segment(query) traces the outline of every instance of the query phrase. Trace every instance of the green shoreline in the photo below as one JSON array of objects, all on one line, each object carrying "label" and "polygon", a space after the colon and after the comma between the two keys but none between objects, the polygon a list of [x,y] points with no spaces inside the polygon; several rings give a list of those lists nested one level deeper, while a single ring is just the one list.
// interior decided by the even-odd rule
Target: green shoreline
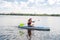
[{"label": "green shoreline", "polygon": [[19,14],[15,13],[14,15],[14,13],[6,14],[0,13],[0,15],[12,15],[23,16],[60,16],[60,14]]}]

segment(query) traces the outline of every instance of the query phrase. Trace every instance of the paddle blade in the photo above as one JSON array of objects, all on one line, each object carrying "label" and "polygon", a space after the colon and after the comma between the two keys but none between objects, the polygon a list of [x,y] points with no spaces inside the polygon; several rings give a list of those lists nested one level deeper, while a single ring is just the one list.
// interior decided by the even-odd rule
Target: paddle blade
[{"label": "paddle blade", "polygon": [[21,27],[23,27],[25,25],[22,23],[18,25]]}]

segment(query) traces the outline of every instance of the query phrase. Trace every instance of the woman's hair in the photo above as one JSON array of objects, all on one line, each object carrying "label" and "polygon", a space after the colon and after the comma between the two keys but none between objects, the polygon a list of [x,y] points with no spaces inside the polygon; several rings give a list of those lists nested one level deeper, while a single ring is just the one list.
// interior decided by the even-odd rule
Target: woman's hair
[{"label": "woman's hair", "polygon": [[29,21],[33,18],[29,18],[29,20],[27,21]]}]

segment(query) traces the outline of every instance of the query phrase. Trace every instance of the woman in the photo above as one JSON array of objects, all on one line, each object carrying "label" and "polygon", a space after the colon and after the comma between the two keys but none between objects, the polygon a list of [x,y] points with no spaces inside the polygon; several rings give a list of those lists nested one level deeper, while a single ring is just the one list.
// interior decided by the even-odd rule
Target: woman
[{"label": "woman", "polygon": [[[28,20],[28,24],[27,22],[28,26],[29,27],[33,27],[32,21],[33,23],[32,18],[31,18],[29,19]],[[28,29],[28,34],[31,39],[31,30]]]}]

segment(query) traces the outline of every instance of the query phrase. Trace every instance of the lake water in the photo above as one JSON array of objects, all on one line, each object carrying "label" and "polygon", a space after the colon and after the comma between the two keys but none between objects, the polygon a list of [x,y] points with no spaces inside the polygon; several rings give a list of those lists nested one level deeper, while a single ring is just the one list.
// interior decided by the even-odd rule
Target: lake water
[{"label": "lake water", "polygon": [[17,26],[21,23],[25,23],[23,24],[27,25],[27,20],[30,18],[34,19],[32,20],[35,21],[34,26],[39,26],[50,27],[50,31],[42,31],[32,30],[32,36],[31,40],[60,40],[60,17],[57,17],[53,16],[55,17],[51,16],[6,16],[0,15],[0,40],[28,40],[27,35],[27,30],[25,29],[19,29]]}]

